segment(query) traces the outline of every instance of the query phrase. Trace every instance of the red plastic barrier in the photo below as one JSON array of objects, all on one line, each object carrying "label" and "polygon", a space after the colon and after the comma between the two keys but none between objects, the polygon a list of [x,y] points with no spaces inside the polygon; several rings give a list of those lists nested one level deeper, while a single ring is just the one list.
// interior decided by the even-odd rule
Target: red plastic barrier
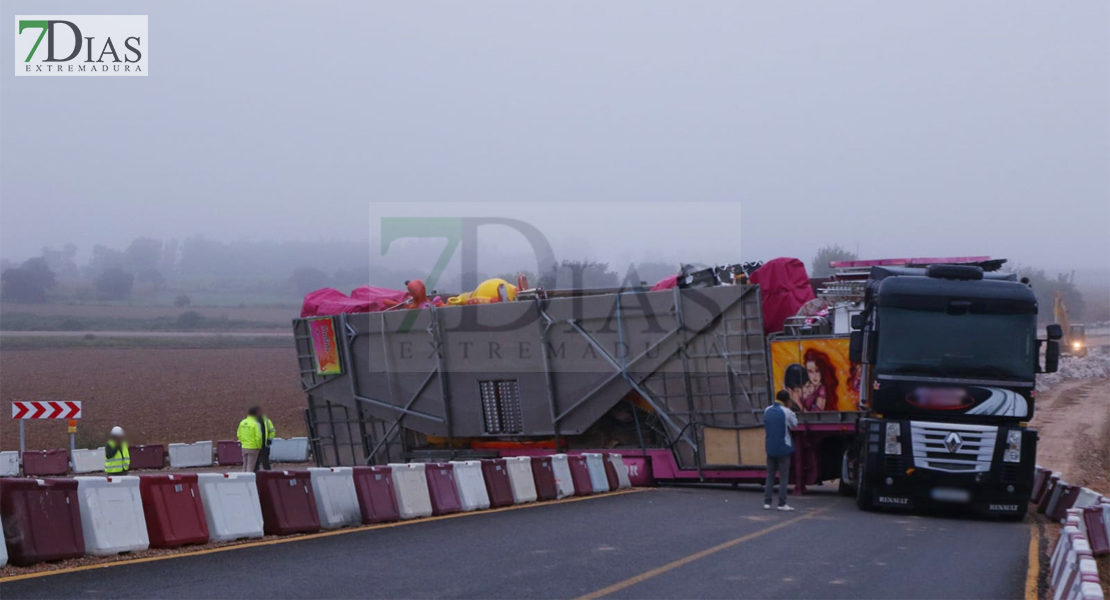
[{"label": "red plastic barrier", "polygon": [[648,456],[631,456],[626,454],[621,457],[628,471],[630,482],[633,487],[650,487],[655,485],[655,481],[651,464],[651,458]]},{"label": "red plastic barrier", "polygon": [[1059,482],[1059,477],[1054,475],[1050,475],[1048,482],[1045,487],[1044,491],[1036,507],[1038,512],[1043,514],[1046,511],[1056,486]]},{"label": "red plastic barrier", "polygon": [[264,532],[269,535],[282,535],[315,532],[320,529],[318,512],[308,471],[260,471],[255,475],[264,522]]},{"label": "red plastic barrier", "polygon": [[532,457],[531,462],[533,477],[537,494],[537,500],[542,501],[553,500],[557,498],[557,489],[554,472],[552,466],[552,460],[550,456],[541,456],[537,457]]},{"label": "red plastic barrier", "polygon": [[224,466],[242,465],[243,461],[241,443],[235,440],[221,440],[217,442],[217,464]]},{"label": "red plastic barrier", "polygon": [[23,455],[23,466],[24,474],[28,476],[38,476],[67,475],[69,466],[69,458],[68,453],[64,448],[38,451],[26,451]]},{"label": "red plastic barrier", "polygon": [[1082,488],[1079,486],[1074,486],[1062,483],[1058,484],[1061,488],[1060,495],[1052,509],[1051,514],[1045,514],[1051,519],[1055,521],[1062,521],[1067,515],[1067,510],[1072,507],[1079,496]]},{"label": "red plastic barrier", "polygon": [[619,479],[609,453],[602,453],[603,463],[608,485],[610,491],[615,491],[619,489]]},{"label": "red plastic barrier", "polygon": [[209,531],[198,485],[197,474],[150,474],[140,476],[140,492],[151,548],[173,548],[189,544],[204,543],[209,540]]},{"label": "red plastic barrier", "polygon": [[572,477],[572,481],[575,491],[575,496],[587,496],[593,494],[593,487],[590,478],[588,466],[585,458],[581,455],[572,455],[567,457]]},{"label": "red plastic barrier", "polygon": [[1046,488],[1051,471],[1042,467],[1036,467],[1031,497],[1030,501],[1034,503],[1039,503]]},{"label": "red plastic barrier", "polygon": [[40,562],[82,557],[86,553],[77,495],[77,481],[72,479],[28,479],[6,478],[0,480],[0,509],[10,562],[14,565],[25,566]]},{"label": "red plastic barrier", "polygon": [[392,469],[386,466],[353,467],[353,477],[364,524],[371,524],[398,521],[400,516],[392,483]]},{"label": "red plastic barrier", "polygon": [[1107,524],[1104,520],[1110,511],[1104,510],[1105,506],[1096,505],[1084,508],[1083,517],[1091,550],[1094,556],[1099,556],[1110,554],[1110,540],[1107,533]]},{"label": "red plastic barrier", "polygon": [[129,449],[132,470],[145,469],[163,469],[165,466],[165,447],[162,445],[131,445]]},{"label": "red plastic barrier", "polygon": [[449,463],[443,462],[439,463],[429,463],[425,465],[425,473],[434,515],[442,515],[456,513],[461,511],[461,503],[455,481],[453,466]]},{"label": "red plastic barrier", "polygon": [[510,506],[515,502],[505,460],[501,459],[486,459],[481,461],[481,466],[491,508]]}]

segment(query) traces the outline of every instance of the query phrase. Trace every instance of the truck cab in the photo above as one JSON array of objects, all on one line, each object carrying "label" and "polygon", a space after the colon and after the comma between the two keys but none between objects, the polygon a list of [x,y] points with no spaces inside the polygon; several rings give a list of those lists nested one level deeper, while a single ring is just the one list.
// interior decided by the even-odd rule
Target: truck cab
[{"label": "truck cab", "polygon": [[862,381],[859,407],[867,413],[858,423],[853,459],[857,502],[862,509],[943,506],[961,507],[980,513],[1021,519],[1026,512],[1034,475],[1037,433],[1026,425],[1035,411],[1035,375],[1056,370],[1062,329],[1050,324],[1046,340],[1037,339],[1037,301],[1030,287],[1012,274],[985,272],[981,266],[936,264],[923,268],[873,267],[868,280],[863,311],[852,319],[851,358],[861,364]]}]

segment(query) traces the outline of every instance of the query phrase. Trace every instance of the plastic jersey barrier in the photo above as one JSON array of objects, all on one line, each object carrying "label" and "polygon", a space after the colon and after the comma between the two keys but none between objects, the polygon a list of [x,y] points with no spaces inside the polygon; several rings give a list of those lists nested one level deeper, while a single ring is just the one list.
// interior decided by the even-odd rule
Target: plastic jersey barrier
[{"label": "plastic jersey barrier", "polygon": [[352,467],[333,467],[331,468],[308,468],[310,475],[321,527],[330,529],[360,524],[363,519],[353,477]]},{"label": "plastic jersey barrier", "polygon": [[425,465],[420,463],[403,464],[399,463],[392,463],[388,465],[392,470],[394,490],[401,519],[410,519],[431,516],[433,511],[425,473]]},{"label": "plastic jersey barrier", "polygon": [[219,440],[217,443],[216,457],[217,455],[217,463],[222,466],[227,466],[242,465],[243,461],[241,444],[236,440]]},{"label": "plastic jersey barrier", "polygon": [[628,467],[625,463],[622,454],[610,453],[606,455],[607,460],[611,462],[617,477],[618,482],[617,489],[626,489],[631,487]]},{"label": "plastic jersey barrier", "polygon": [[10,562],[14,565],[25,566],[45,561],[79,558],[85,554],[85,545],[78,502],[78,483],[71,479],[14,479],[0,479],[0,509]]},{"label": "plastic jersey barrier", "polygon": [[459,497],[461,510],[466,511],[482,510],[490,508],[490,500],[485,484],[480,461],[458,461],[452,463],[456,487]]},{"label": "plastic jersey barrier", "polygon": [[483,475],[491,508],[497,508],[512,505],[515,501],[505,459],[486,459],[481,461]]},{"label": "plastic jersey barrier", "polygon": [[505,458],[515,504],[519,504],[537,501],[537,493],[532,472],[530,457],[523,456]]},{"label": "plastic jersey barrier", "polygon": [[149,540],[140,491],[140,482],[138,476],[122,476],[96,477],[75,477],[78,484],[78,502],[80,510],[86,553],[94,555],[108,555],[145,550],[149,547]]},{"label": "plastic jersey barrier", "polygon": [[363,524],[371,524],[391,522],[399,520],[400,516],[392,481],[392,469],[387,466],[361,466],[353,468],[353,478],[362,518]]},{"label": "plastic jersey barrier", "polygon": [[552,460],[551,456],[537,456],[531,458],[531,468],[537,500],[542,501],[555,500],[558,496],[558,492],[553,471]]},{"label": "plastic jersey barrier", "polygon": [[439,463],[429,463],[425,465],[425,474],[430,498],[434,515],[454,514],[461,511],[461,504],[455,480],[454,469],[451,463],[443,462]]},{"label": "plastic jersey barrier", "polygon": [[599,453],[583,453],[589,472],[591,485],[595,493],[602,493],[610,491],[605,468],[605,462],[603,456]]},{"label": "plastic jersey barrier", "polygon": [[17,451],[4,451],[0,453],[0,477],[9,477],[18,476],[19,472],[19,456]]},{"label": "plastic jersey barrier", "polygon": [[141,497],[151,548],[173,548],[189,544],[209,542],[210,534],[199,488],[197,474],[146,474],[139,476]]},{"label": "plastic jersey barrier", "polygon": [[199,473],[197,478],[205,516],[208,527],[210,541],[227,541],[264,537],[264,523],[257,488],[255,473]]},{"label": "plastic jersey barrier", "polygon": [[96,449],[74,449],[71,454],[73,473],[91,473],[104,471],[105,465],[105,449],[103,447]]},{"label": "plastic jersey barrier", "polygon": [[583,496],[592,495],[595,491],[591,479],[591,475],[587,460],[584,455],[575,455],[567,457],[572,477],[572,481],[576,496]]},{"label": "plastic jersey barrier", "polygon": [[6,543],[0,543],[0,568],[7,566],[8,562],[8,557]]},{"label": "plastic jersey barrier", "polygon": [[276,438],[272,441],[270,449],[270,458],[272,462],[304,462],[308,460],[308,441],[307,437],[298,437],[290,439]]},{"label": "plastic jersey barrier", "polygon": [[168,448],[169,458],[169,463],[171,468],[181,468],[211,466],[213,457],[212,452],[212,441],[202,441],[188,444],[169,444]]},{"label": "plastic jersey barrier", "polygon": [[262,511],[265,534],[284,535],[315,532],[320,529],[320,522],[309,473],[305,471],[278,471],[259,471],[256,475],[258,494]]},{"label": "plastic jersey barrier", "polygon": [[129,447],[129,451],[132,470],[145,469],[163,469],[165,466],[165,447],[159,444],[155,445],[134,445]]},{"label": "plastic jersey barrier", "polygon": [[556,454],[551,457],[551,465],[555,480],[557,494],[557,498],[563,498],[575,495],[574,485],[570,469],[567,455],[563,454]]},{"label": "plastic jersey barrier", "polygon": [[37,451],[26,451],[23,455],[23,466],[24,474],[28,476],[41,476],[64,475],[68,474],[69,464],[68,451],[61,449],[53,449]]},{"label": "plastic jersey barrier", "polygon": [[619,489],[619,480],[614,463],[612,461],[609,453],[602,453],[602,461],[607,483],[608,491],[614,491]]}]

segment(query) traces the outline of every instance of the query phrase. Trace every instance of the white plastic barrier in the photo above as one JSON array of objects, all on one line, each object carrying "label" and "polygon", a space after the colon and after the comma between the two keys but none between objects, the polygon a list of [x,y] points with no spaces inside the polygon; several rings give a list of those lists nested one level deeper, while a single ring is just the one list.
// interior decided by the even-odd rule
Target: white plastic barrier
[{"label": "white plastic barrier", "polygon": [[483,475],[480,461],[452,461],[455,482],[462,510],[467,511],[489,509],[490,503]]},{"label": "white plastic barrier", "polygon": [[308,469],[315,499],[321,527],[328,529],[361,524],[362,516],[353,478],[353,471],[351,467],[314,468]]},{"label": "white plastic barrier", "polygon": [[169,457],[169,464],[171,468],[203,467],[213,465],[212,441],[202,441],[188,444],[179,443],[168,445]]},{"label": "white plastic barrier", "polygon": [[401,519],[410,519],[431,516],[432,508],[430,496],[425,473],[425,465],[420,463],[401,464],[397,463],[390,463],[393,479],[394,490]]},{"label": "white plastic barrier", "polygon": [[618,489],[626,489],[631,488],[631,484],[627,467],[623,460],[623,456],[619,454],[608,454],[618,478]]},{"label": "white plastic barrier", "polygon": [[0,567],[6,566],[8,561],[8,557],[6,547],[6,543],[0,543]]},{"label": "white plastic barrier", "polygon": [[289,439],[275,438],[272,442],[270,449],[270,460],[273,462],[304,462],[308,460],[308,437],[296,437]]},{"label": "white plastic barrier", "polygon": [[105,470],[105,449],[103,447],[96,449],[74,449],[71,454],[72,466],[74,473],[86,473],[101,472]]},{"label": "white plastic barrier", "polygon": [[16,451],[5,451],[0,453],[0,476],[7,477],[18,476],[19,472],[19,453]]},{"label": "white plastic barrier", "polygon": [[1072,508],[1080,509],[1099,504],[1101,498],[1102,498],[1101,494],[1085,487],[1081,489]]},{"label": "white plastic barrier", "polygon": [[104,556],[128,552],[145,550],[150,546],[140,493],[139,477],[133,476],[122,476],[100,477],[74,477],[78,484],[78,502],[87,554]]},{"label": "white plastic barrier", "polygon": [[610,491],[608,485],[608,481],[604,467],[603,456],[599,453],[582,453],[586,459],[589,474],[594,493],[602,493]]},{"label": "white plastic barrier", "polygon": [[256,482],[256,475],[252,473],[231,472],[233,473],[198,473],[198,485],[210,534],[210,541],[229,541],[252,538],[261,538],[264,534],[264,524]]},{"label": "white plastic barrier", "polygon": [[572,475],[569,466],[567,454],[555,454],[551,456],[553,472],[557,490],[557,498],[562,498],[569,497],[574,495],[574,488]]},{"label": "white plastic barrier", "polygon": [[514,498],[514,504],[521,504],[536,501],[538,496],[533,476],[530,457],[505,457],[510,482]]}]

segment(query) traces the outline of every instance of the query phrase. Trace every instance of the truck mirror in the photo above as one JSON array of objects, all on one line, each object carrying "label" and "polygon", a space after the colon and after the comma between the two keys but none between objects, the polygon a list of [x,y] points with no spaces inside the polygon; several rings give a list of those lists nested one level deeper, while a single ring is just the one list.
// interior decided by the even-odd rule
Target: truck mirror
[{"label": "truck mirror", "polygon": [[1063,338],[1063,330],[1061,324],[1049,324],[1046,328],[1047,338],[1050,340],[1059,340]]},{"label": "truck mirror", "polygon": [[851,315],[850,320],[850,327],[853,329],[858,330],[863,328],[863,322],[862,313],[856,313]]},{"label": "truck mirror", "polygon": [[1045,350],[1045,354],[1044,373],[1052,373],[1057,371],[1060,357],[1060,344],[1058,341],[1050,339],[1047,343]]},{"label": "truck mirror", "polygon": [[[853,363],[861,363],[862,361],[863,332],[858,330],[850,332],[849,343],[849,360]],[[853,315],[853,326],[854,328],[854,323],[856,315]]]}]

